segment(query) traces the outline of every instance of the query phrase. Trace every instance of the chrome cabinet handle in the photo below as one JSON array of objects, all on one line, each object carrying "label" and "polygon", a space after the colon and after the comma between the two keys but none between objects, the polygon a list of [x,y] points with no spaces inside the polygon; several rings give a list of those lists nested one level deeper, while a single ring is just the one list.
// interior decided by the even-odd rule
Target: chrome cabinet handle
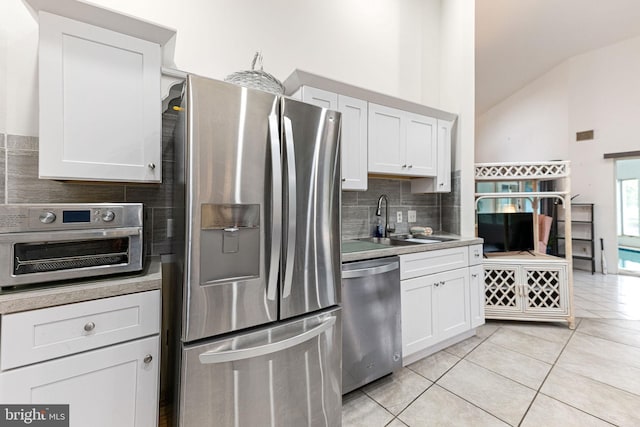
[{"label": "chrome cabinet handle", "polygon": [[438,287],[439,285],[438,281],[437,283],[436,281],[433,285],[435,286],[433,287]]},{"label": "chrome cabinet handle", "polygon": [[90,332],[94,330],[96,325],[95,324],[94,322],[89,322],[84,325],[84,329],[86,332]]},{"label": "chrome cabinet handle", "polygon": [[144,357],[143,362],[146,364],[150,364],[153,359],[152,355],[148,354]]},{"label": "chrome cabinet handle", "polygon": [[408,165],[408,168],[412,168],[414,166],[412,165]]},{"label": "chrome cabinet handle", "polygon": [[148,164],[148,168],[152,170],[154,170],[156,166],[155,163],[151,162]]},{"label": "chrome cabinet handle", "polygon": [[403,167],[401,168],[406,168],[407,166],[407,164],[405,164],[401,166]]},{"label": "chrome cabinet handle", "polygon": [[472,278],[477,278],[478,276],[478,274],[472,274]]},{"label": "chrome cabinet handle", "polygon": [[271,247],[270,260],[267,287],[267,299],[272,301],[276,299],[276,295],[278,283],[279,264],[281,248],[281,236],[282,232],[281,228],[282,216],[282,176],[280,153],[280,137],[278,129],[278,123],[276,114],[270,114],[268,119],[270,136],[271,149],[272,179],[271,197],[272,201],[272,214]]}]

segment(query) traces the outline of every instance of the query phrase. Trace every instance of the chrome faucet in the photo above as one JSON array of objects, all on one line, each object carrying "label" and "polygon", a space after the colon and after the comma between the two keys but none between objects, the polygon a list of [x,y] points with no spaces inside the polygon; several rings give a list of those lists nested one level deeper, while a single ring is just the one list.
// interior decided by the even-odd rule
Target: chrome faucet
[{"label": "chrome faucet", "polygon": [[388,204],[389,204],[387,195],[383,194],[378,198],[377,205],[376,216],[381,216],[381,209],[382,201],[385,200],[385,225],[383,235],[382,237],[389,237],[389,233],[395,231],[395,228],[392,228],[389,223],[389,219]]}]

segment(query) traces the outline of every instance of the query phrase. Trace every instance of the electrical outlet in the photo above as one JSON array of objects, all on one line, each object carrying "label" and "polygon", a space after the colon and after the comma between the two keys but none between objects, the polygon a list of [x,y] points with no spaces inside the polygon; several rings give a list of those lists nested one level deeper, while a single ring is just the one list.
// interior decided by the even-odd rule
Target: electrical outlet
[{"label": "electrical outlet", "polygon": [[416,218],[416,211],[414,210],[408,210],[407,214],[408,216],[408,222],[410,223],[414,223],[417,221]]},{"label": "electrical outlet", "polygon": [[402,211],[398,211],[397,214],[397,223],[402,223],[403,218]]}]

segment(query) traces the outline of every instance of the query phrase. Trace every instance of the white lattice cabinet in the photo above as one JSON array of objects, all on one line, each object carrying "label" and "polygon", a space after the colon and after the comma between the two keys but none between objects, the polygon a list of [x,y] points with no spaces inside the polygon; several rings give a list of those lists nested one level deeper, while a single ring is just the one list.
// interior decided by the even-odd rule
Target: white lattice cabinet
[{"label": "white lattice cabinet", "polygon": [[484,263],[485,285],[485,316],[493,318],[502,318],[507,319],[517,316],[527,315],[534,318],[540,317],[548,321],[556,320],[561,321],[565,320],[569,313],[567,278],[567,263],[560,259],[542,254],[530,255],[505,255],[501,256],[491,255]]},{"label": "white lattice cabinet", "polygon": [[[532,181],[534,191],[501,193],[476,193],[476,204],[483,199],[518,198],[531,200],[534,211],[534,241],[538,243],[538,212],[540,199],[547,198],[555,199],[564,206],[566,243],[564,251],[566,258],[556,257],[537,252],[525,253],[506,252],[489,254],[483,262],[485,290],[485,318],[537,321],[558,321],[567,322],[570,328],[574,329],[575,323],[572,306],[573,291],[571,234],[570,170],[568,161],[551,161],[546,162],[490,163],[475,164],[475,181]],[[538,191],[538,182],[542,180],[555,180],[559,185],[557,191]]]}]

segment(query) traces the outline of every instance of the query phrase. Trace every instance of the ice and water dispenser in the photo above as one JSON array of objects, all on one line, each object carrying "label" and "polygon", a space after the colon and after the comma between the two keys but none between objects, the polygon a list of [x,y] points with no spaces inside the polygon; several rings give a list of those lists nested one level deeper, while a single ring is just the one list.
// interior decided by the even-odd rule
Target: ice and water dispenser
[{"label": "ice and water dispenser", "polygon": [[260,204],[202,204],[201,209],[201,284],[207,284],[251,279],[259,277],[260,271]]}]

